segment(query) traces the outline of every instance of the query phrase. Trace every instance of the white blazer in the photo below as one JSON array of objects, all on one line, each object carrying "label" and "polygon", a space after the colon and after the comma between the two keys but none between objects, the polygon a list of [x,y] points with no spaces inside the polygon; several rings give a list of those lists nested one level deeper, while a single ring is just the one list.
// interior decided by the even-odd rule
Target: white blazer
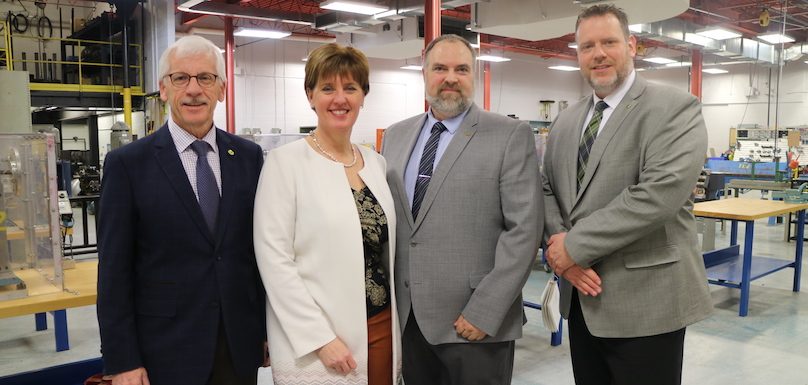
[{"label": "white blazer", "polygon": [[[270,151],[264,164],[256,194],[254,216],[254,240],[257,263],[267,294],[267,331],[274,384],[367,384],[367,328],[363,239],[355,200],[342,165],[325,158],[312,149],[305,140],[299,140]],[[399,323],[396,308],[393,275],[396,221],[393,201],[386,179],[386,163],[380,155],[362,146],[357,146],[366,164],[358,174],[380,203],[388,219],[388,247],[382,261],[387,269],[391,295],[394,383],[398,382],[401,364]],[[345,377],[323,366],[315,351],[338,336],[349,347],[357,363],[357,369]]]}]

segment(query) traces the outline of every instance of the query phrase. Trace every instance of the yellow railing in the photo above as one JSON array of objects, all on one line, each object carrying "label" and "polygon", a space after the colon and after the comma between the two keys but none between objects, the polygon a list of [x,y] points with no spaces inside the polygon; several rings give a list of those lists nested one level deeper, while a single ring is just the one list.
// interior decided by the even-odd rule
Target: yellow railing
[{"label": "yellow railing", "polygon": [[[30,83],[30,90],[35,91],[63,91],[86,92],[112,92],[119,93],[123,91],[123,86],[114,84],[114,80],[123,79],[123,65],[107,63],[99,61],[84,61],[82,57],[85,49],[102,46],[107,46],[107,54],[116,46],[121,47],[121,43],[102,41],[62,38],[42,38],[34,36],[20,35],[7,36],[7,40],[16,39],[25,39],[38,40],[43,43],[56,42],[61,45],[60,49],[64,50],[75,46],[74,56],[77,61],[65,60],[50,60],[43,56],[38,59],[27,58],[23,59],[14,57],[9,50],[10,68],[16,63],[26,65],[58,65],[61,69],[61,79],[40,79]],[[129,69],[136,69],[137,84],[131,85],[132,95],[143,95],[143,85],[142,44],[128,44],[136,49],[136,57],[130,58],[130,62]],[[75,82],[68,82],[68,74],[75,74],[76,78]],[[46,81],[48,80],[62,80],[57,83]],[[116,69],[122,72],[113,76]],[[70,67],[76,67],[75,71]],[[66,71],[69,67],[72,71]],[[93,84],[98,83],[108,83],[106,84]],[[106,55],[105,59],[110,56]]]},{"label": "yellow railing", "polygon": [[4,22],[3,25],[4,26],[3,31],[3,38],[4,46],[2,50],[5,54],[5,66],[7,70],[13,70],[13,63],[11,57],[11,49],[9,31],[10,26],[8,22]]}]

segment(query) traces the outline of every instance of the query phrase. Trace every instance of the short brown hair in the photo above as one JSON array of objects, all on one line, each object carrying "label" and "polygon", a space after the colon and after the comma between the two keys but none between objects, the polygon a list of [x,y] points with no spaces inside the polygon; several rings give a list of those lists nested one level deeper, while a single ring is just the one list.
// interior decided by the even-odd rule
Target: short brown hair
[{"label": "short brown hair", "polygon": [[628,18],[626,14],[622,9],[611,4],[598,4],[584,9],[578,16],[575,27],[576,35],[581,22],[587,18],[599,16],[613,15],[619,22],[625,38],[628,39],[631,34],[630,33],[628,25]]},{"label": "short brown hair", "polygon": [[424,67],[427,67],[427,62],[428,56],[431,51],[438,43],[445,41],[455,42],[463,44],[466,48],[470,51],[472,59],[472,63],[475,63],[476,54],[473,48],[469,42],[464,38],[458,35],[454,34],[445,34],[447,35],[442,35],[432,40],[426,47],[424,51],[423,57],[423,61]]},{"label": "short brown hair", "polygon": [[352,47],[346,46],[342,46],[336,43],[330,43],[313,50],[308,57],[305,67],[304,87],[307,92],[314,90],[319,80],[324,79],[329,79],[335,76],[349,76],[360,85],[365,95],[369,94],[369,65],[366,56],[360,51]]}]

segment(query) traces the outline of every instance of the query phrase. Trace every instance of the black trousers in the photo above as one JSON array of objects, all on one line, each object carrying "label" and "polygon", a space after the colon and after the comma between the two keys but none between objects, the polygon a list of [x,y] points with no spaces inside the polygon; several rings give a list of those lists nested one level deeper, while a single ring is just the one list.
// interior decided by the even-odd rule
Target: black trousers
[{"label": "black trousers", "polygon": [[220,316],[216,348],[214,356],[213,368],[207,385],[257,385],[257,375],[258,367],[252,373],[246,376],[239,375],[235,370],[227,342],[223,319]]},{"label": "black trousers", "polygon": [[432,345],[424,338],[412,311],[402,336],[402,371],[404,382],[408,385],[510,385],[512,377],[514,356],[514,341],[487,343],[455,343]]},{"label": "black trousers", "polygon": [[681,383],[685,328],[668,333],[646,337],[626,338],[602,338],[591,335],[583,317],[577,291],[573,294],[569,318],[569,336],[573,370],[576,385],[680,385]]}]

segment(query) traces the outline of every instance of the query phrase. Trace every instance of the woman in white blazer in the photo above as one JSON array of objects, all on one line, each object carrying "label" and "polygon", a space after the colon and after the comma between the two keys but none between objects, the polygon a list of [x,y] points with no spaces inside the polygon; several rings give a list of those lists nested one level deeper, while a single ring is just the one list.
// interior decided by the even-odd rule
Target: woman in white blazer
[{"label": "woman in white blazer", "polygon": [[305,67],[305,89],[310,103],[318,118],[317,128],[308,137],[272,150],[267,156],[257,190],[254,218],[254,238],[257,263],[268,295],[267,316],[268,341],[274,384],[357,384],[386,385],[398,383],[400,371],[400,332],[395,305],[393,269],[395,221],[393,200],[385,178],[386,166],[384,159],[374,151],[350,143],[351,131],[369,88],[367,58],[356,49],[329,44],[312,51]]}]

